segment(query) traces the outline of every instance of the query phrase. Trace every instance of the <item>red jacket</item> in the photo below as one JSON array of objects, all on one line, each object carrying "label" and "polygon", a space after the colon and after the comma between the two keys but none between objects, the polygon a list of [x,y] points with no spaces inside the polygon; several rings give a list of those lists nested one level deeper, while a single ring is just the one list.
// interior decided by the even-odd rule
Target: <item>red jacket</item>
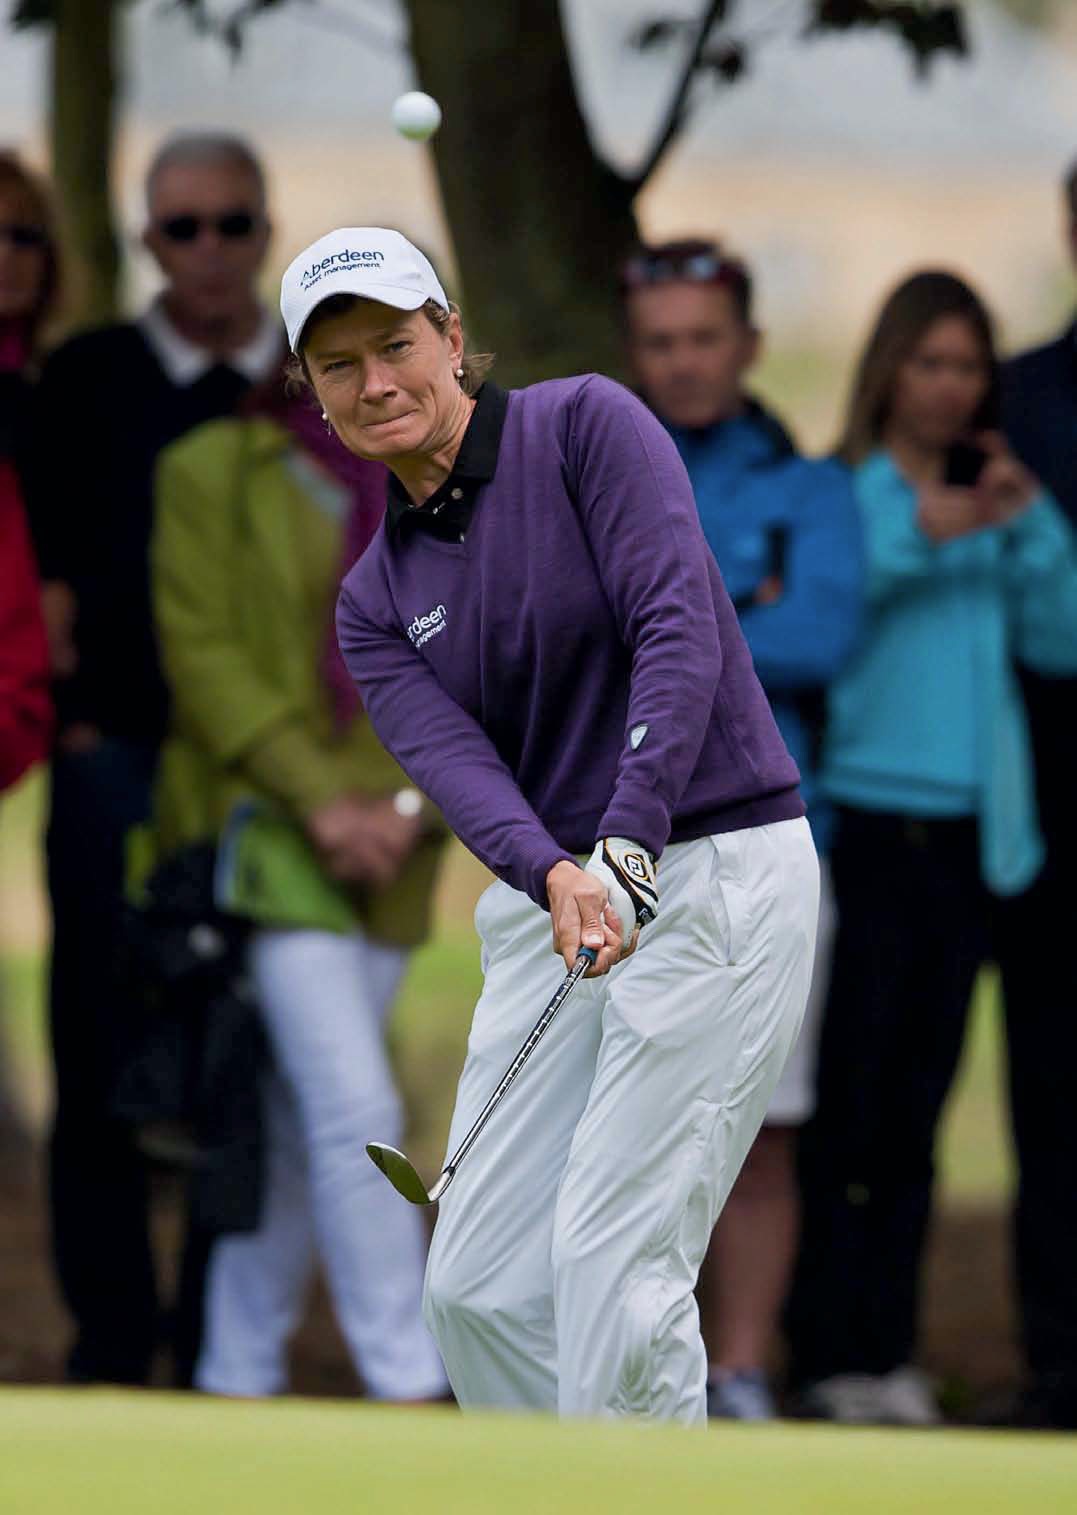
[{"label": "red jacket", "polygon": [[49,691],[49,653],[41,611],[38,578],[22,504],[11,463],[0,458],[0,791],[13,785],[29,767],[49,755],[54,718]]}]

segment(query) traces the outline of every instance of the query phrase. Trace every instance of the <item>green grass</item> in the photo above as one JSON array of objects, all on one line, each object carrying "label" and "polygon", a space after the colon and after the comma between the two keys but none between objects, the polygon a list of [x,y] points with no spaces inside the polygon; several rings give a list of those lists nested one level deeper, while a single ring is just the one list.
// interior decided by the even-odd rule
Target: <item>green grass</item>
[{"label": "green grass", "polygon": [[963,1060],[941,1124],[939,1147],[939,1169],[945,1198],[967,1204],[988,1204],[1008,1198],[1014,1185],[1015,1169],[1013,1152],[1008,1130],[1004,1075],[1005,1052],[1002,1031],[1002,1009],[997,975],[992,971],[982,973],[973,999]]},{"label": "green grass", "polygon": [[442,921],[436,940],[415,955],[390,1025],[390,1041],[409,1116],[408,1153],[431,1180],[436,1174],[442,1161],[457,1079],[463,1062],[470,1019],[481,985],[478,941],[470,927]]},{"label": "green grass", "polygon": [[0,1054],[10,1066],[10,1080],[21,1088],[21,1100],[33,1115],[40,1111],[46,1093],[47,1049],[45,1014],[46,960],[41,952],[19,952],[0,955]]},{"label": "green grass", "polygon": [[543,1417],[461,1416],[450,1410],[400,1410],[333,1403],[235,1403],[85,1391],[0,1391],[0,1506],[7,1515],[315,1515],[639,1515],[737,1509],[755,1515],[1021,1515],[1037,1509],[1057,1515],[1077,1509],[1077,1441],[1063,1438],[844,1430],[809,1426],[731,1427],[700,1433],[653,1425],[561,1423]]}]

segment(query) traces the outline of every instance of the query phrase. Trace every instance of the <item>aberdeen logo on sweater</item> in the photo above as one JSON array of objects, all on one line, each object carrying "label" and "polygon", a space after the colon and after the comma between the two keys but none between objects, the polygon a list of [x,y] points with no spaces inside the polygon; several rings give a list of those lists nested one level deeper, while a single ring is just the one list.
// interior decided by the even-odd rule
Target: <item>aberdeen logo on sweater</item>
[{"label": "aberdeen logo on sweater", "polygon": [[416,648],[420,648],[433,637],[439,634],[446,628],[446,607],[442,603],[425,614],[416,616],[406,628],[408,637]]}]

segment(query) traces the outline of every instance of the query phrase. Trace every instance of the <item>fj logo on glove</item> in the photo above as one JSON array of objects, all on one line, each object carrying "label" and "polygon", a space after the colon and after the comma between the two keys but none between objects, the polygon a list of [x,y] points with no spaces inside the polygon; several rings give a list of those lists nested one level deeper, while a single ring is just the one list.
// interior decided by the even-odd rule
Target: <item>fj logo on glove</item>
[{"label": "fj logo on glove", "polygon": [[647,863],[643,856],[638,853],[625,853],[622,860],[625,870],[640,882],[650,883],[650,875]]},{"label": "fj logo on glove", "polygon": [[658,891],[654,865],[649,853],[638,843],[624,838],[611,837],[600,842],[587,866],[607,883],[611,902],[621,918],[627,940],[633,940],[638,929],[655,918],[658,910]]}]

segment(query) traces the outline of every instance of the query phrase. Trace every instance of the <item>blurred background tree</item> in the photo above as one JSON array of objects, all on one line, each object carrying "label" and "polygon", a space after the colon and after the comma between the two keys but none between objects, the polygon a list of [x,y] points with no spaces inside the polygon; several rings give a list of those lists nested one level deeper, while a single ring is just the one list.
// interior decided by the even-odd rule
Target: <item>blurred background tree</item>
[{"label": "blurred background tree", "polygon": [[1061,6],[1064,0],[1000,0],[1000,4],[1020,21],[1030,26],[1045,26]]},{"label": "blurred background tree", "polygon": [[59,190],[57,201],[70,258],[72,311],[77,324],[91,325],[106,321],[114,314],[119,273],[119,251],[109,180],[112,160],[117,99],[118,13],[124,0],[18,0],[11,19],[15,26],[48,25],[52,31],[49,124],[54,178]]},{"label": "blurred background tree", "polygon": [[[637,168],[627,172],[608,163],[592,144],[574,79],[558,0],[404,0],[417,79],[443,106],[444,124],[432,145],[441,194],[458,264],[469,324],[479,343],[498,348],[502,381],[511,384],[594,366],[616,372],[620,361],[612,270],[639,237],[634,204],[689,120],[699,83],[726,89],[744,75],[761,40],[737,32],[737,0],[703,0],[694,19],[658,13],[624,40],[628,46],[669,54],[670,104]],[[10,18],[15,26],[48,26],[51,31],[51,156],[75,277],[75,324],[95,324],[116,314],[119,263],[110,182],[116,112],[122,101],[123,11],[137,0],[15,0]],[[805,42],[822,33],[882,29],[904,46],[921,75],[939,53],[966,54],[963,5],[932,0],[813,0],[786,28],[800,27]],[[169,0],[203,33],[210,32],[239,57],[248,25],[272,8],[318,0]],[[1011,0],[1028,11],[1034,0]]]}]

